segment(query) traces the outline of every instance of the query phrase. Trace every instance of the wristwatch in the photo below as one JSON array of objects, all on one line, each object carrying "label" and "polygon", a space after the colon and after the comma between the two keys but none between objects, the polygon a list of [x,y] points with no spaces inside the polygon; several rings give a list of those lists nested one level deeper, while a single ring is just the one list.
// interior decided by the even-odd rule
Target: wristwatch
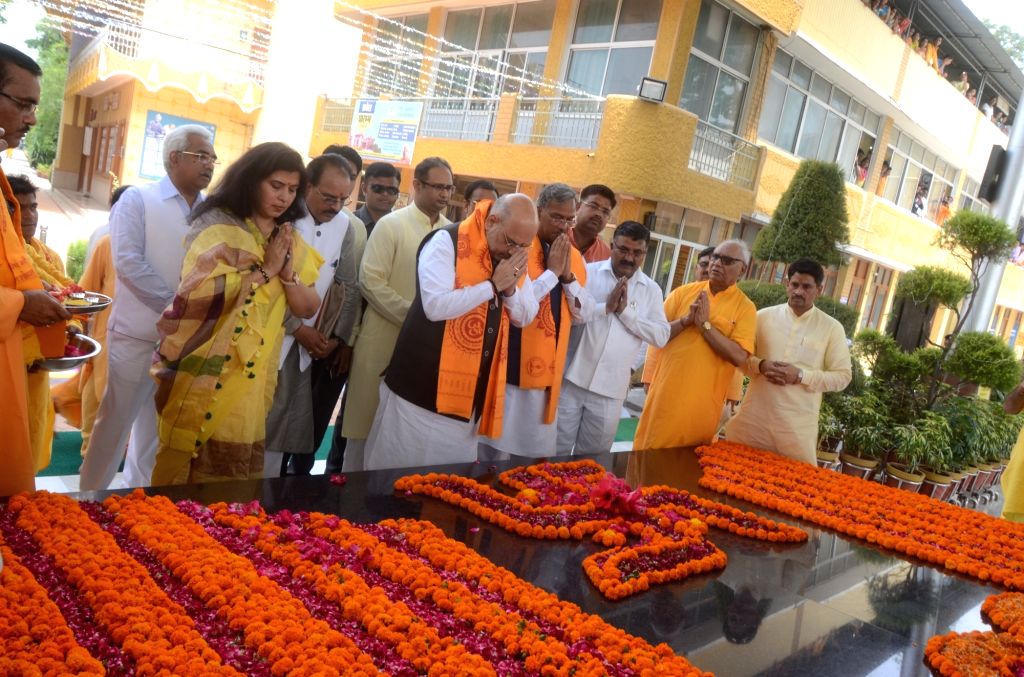
[{"label": "wristwatch", "polygon": [[709,320],[705,320],[702,324],[701,326],[704,332],[708,332],[712,329],[712,325]]},{"label": "wristwatch", "polygon": [[803,378],[804,374],[802,369],[798,368],[797,379],[796,383],[801,385]]}]

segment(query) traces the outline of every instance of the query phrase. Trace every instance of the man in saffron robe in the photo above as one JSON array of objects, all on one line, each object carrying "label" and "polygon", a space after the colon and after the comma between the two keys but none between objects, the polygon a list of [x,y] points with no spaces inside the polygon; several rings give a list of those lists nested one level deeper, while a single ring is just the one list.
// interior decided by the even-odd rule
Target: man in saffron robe
[{"label": "man in saffron robe", "polygon": [[426,237],[418,255],[417,293],[401,329],[380,390],[380,401],[365,449],[366,469],[374,469],[475,461],[477,453],[477,433],[499,437],[503,426],[507,349],[510,324],[519,328],[531,323],[539,306],[527,275],[527,252],[537,229],[537,214],[528,196],[512,193],[495,201],[478,201],[476,208],[461,224],[448,226]]},{"label": "man in saffron robe", "polygon": [[[0,187],[6,204],[0,211],[0,410],[4,411],[0,419],[0,469],[0,497],[34,489],[34,467],[29,435],[25,354],[23,347],[23,334],[36,333],[38,347],[50,351],[56,342],[62,354],[64,322],[71,315],[45,291],[26,254],[20,228],[20,209],[4,173],[0,169]],[[41,69],[30,57],[0,42],[0,150],[17,146],[36,120],[35,113],[39,101]]]},{"label": "man in saffron robe", "polygon": [[750,254],[746,244],[739,240],[728,240],[715,247],[707,281],[688,284],[673,290],[665,300],[665,311],[671,330],[669,342],[663,349],[649,349],[645,368],[644,381],[651,384],[633,445],[636,450],[690,446],[708,443],[716,433],[727,392],[738,367],[742,367],[754,349],[756,317],[756,307],[735,284],[749,265]]}]

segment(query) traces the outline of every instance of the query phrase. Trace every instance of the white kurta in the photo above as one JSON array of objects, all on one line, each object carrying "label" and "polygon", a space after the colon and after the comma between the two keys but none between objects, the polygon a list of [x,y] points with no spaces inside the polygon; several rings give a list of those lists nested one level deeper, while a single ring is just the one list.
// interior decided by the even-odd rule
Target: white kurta
[{"label": "white kurta", "polygon": [[[548,396],[548,389],[526,389],[506,383],[504,420],[501,438],[480,438],[483,444],[504,453],[530,457],[546,457],[556,454],[557,438],[557,418],[550,424],[542,423]],[[594,313],[595,299],[576,280],[569,284],[561,285],[569,306],[573,324],[580,324]],[[557,275],[546,269],[531,285],[538,302],[551,292],[558,283]],[[571,327],[560,327],[560,331],[569,332]],[[562,312],[556,308],[553,312]]]},{"label": "white kurta", "polygon": [[609,260],[587,264],[587,290],[596,302],[583,327],[575,327],[573,331],[580,334],[566,368],[559,406],[557,425],[558,430],[557,451],[562,454],[576,449],[577,453],[597,453],[609,450],[613,442],[623,401],[627,394],[632,365],[636,354],[644,343],[662,348],[670,336],[670,328],[665,316],[661,288],[641,271],[636,271],[627,284],[627,307],[620,313],[606,312],[606,302],[618,282]]},{"label": "white kurta", "polygon": [[[736,414],[725,426],[725,436],[731,441],[769,450],[814,465],[816,456],[818,418],[822,392],[843,390],[850,381],[852,374],[849,348],[841,323],[815,307],[798,317],[786,303],[762,309],[757,313],[756,352],[748,360],[746,370],[751,379],[745,397]],[[783,361],[804,370],[801,384],[780,386],[771,383],[757,371],[761,360]]]},{"label": "white kurta", "polygon": [[389,363],[399,331],[415,295],[416,277],[416,256],[419,245],[429,232],[445,227],[450,223],[442,214],[434,224],[414,203],[380,218],[367,242],[360,269],[359,279],[363,295],[368,302],[354,347],[343,419],[343,436],[348,439],[366,439],[377,408],[381,375]]},{"label": "white kurta", "polygon": [[[379,390],[380,400],[365,448],[364,469],[369,470],[400,467],[413,467],[475,461],[477,456],[477,421],[464,422],[421,408],[396,395],[382,382]],[[437,233],[424,247],[418,263],[418,273],[424,313],[432,321],[445,321],[460,317],[493,298],[493,287],[487,281],[468,287],[455,289],[455,250],[448,233]],[[511,324],[521,327],[531,323],[539,306],[527,277],[522,286],[510,297],[503,299]]]}]

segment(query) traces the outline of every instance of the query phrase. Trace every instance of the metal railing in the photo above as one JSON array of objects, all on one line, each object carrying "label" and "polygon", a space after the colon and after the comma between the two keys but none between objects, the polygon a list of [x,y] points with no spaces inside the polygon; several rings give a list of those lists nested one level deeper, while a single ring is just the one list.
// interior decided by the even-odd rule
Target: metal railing
[{"label": "metal railing", "polygon": [[519,98],[516,104],[511,133],[512,142],[518,144],[530,144],[591,149],[596,147],[604,110],[604,99],[536,98]]},{"label": "metal railing", "polygon": [[477,141],[491,141],[499,102],[499,98],[424,98],[424,108],[420,126],[419,134],[424,137]]},{"label": "metal railing", "polygon": [[327,99],[324,104],[324,112],[321,127],[321,131],[326,132],[346,132],[350,131],[355,105],[354,101],[350,100],[337,100]]},{"label": "metal railing", "polygon": [[[124,22],[114,22],[107,24],[97,35],[94,44],[101,44],[130,59],[153,58],[164,60],[187,73],[205,71],[228,82],[239,83],[247,80],[263,86],[265,65],[264,59],[215,45],[197,42],[184,37],[163,32]],[[83,52],[91,52],[91,45]]]},{"label": "metal railing", "polygon": [[731,133],[699,120],[696,129],[690,153],[689,168],[710,177],[753,191],[761,153],[760,147]]}]

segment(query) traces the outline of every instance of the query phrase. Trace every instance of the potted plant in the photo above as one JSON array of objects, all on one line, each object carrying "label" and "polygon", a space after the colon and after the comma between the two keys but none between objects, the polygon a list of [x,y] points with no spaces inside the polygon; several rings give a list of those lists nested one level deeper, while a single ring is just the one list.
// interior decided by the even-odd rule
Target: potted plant
[{"label": "potted plant", "polygon": [[892,423],[882,412],[881,402],[871,393],[844,398],[837,414],[844,430],[843,443],[843,452],[840,456],[842,473],[871,480],[881,461],[892,447]]},{"label": "potted plant", "polygon": [[839,452],[842,446],[842,426],[831,406],[827,401],[823,401],[819,410],[818,429],[817,462],[819,467],[826,469],[836,469],[838,465]]},{"label": "potted plant", "polygon": [[894,431],[894,460],[886,465],[886,484],[916,493],[920,490],[926,477],[921,467],[925,462],[943,454],[949,448],[950,428],[948,422],[941,416],[933,412],[925,411],[915,423],[897,425]]},{"label": "potted plant", "polygon": [[894,303],[887,331],[904,350],[911,351],[926,345],[935,314],[940,305],[955,309],[972,290],[970,280],[965,276],[938,266],[920,266],[901,275],[894,296]]}]

